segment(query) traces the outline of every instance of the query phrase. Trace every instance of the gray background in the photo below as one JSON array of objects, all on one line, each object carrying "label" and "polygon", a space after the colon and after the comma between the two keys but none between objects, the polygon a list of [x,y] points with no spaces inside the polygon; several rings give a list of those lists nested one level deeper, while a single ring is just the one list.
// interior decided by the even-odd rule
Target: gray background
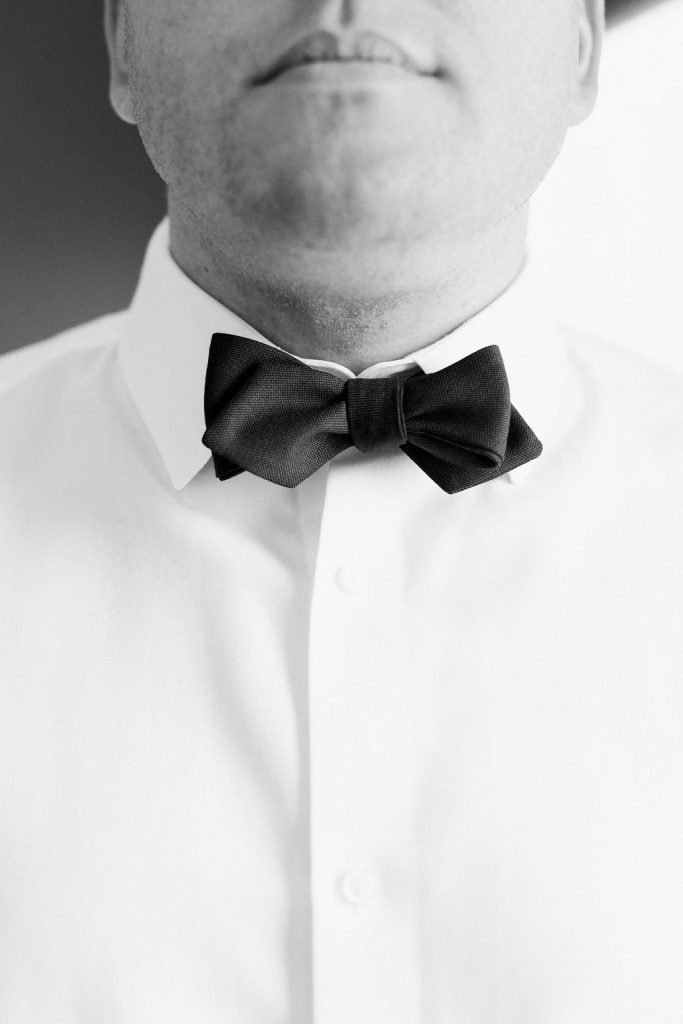
[{"label": "gray background", "polygon": [[[2,143],[0,171],[0,353],[128,305],[149,233],[164,214],[164,188],[148,163],[135,129],[119,123],[108,106],[107,67],[100,0],[68,0],[64,4],[30,0],[4,0],[0,46],[0,124]],[[609,26],[643,12],[653,0],[608,0]]]}]

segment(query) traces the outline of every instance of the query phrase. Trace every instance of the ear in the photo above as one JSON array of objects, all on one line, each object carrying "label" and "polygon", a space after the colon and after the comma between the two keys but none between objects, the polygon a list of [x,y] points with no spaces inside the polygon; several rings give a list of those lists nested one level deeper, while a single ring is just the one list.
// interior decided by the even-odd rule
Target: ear
[{"label": "ear", "polygon": [[110,79],[109,92],[111,105],[119,117],[125,122],[131,124],[136,124],[129,82],[127,45],[126,44],[126,23],[124,5],[125,0],[105,0],[105,35],[110,65]]},{"label": "ear", "polygon": [[585,120],[593,110],[597,99],[600,58],[605,27],[604,0],[575,0],[578,11],[578,54],[575,77],[573,101],[570,124],[575,125]]}]

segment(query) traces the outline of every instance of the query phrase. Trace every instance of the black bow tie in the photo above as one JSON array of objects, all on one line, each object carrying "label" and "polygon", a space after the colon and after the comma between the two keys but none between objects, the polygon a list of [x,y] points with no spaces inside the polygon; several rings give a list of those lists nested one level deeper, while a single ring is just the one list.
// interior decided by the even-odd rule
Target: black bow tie
[{"label": "black bow tie", "polygon": [[245,470],[284,487],[295,487],[352,444],[364,453],[400,448],[445,491],[451,494],[493,479],[541,455],[541,443],[510,402],[509,385],[499,347],[486,347],[435,373],[409,372],[382,378],[353,378],[345,381],[330,373],[312,368],[285,352],[257,341],[232,335],[214,334],[210,348],[205,389],[206,430],[202,441],[212,452],[217,477],[224,481]]}]

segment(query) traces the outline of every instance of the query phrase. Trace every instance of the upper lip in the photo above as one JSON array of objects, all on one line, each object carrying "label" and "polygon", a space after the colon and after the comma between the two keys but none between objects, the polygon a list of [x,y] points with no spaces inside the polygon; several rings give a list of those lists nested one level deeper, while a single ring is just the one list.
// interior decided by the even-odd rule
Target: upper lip
[{"label": "upper lip", "polygon": [[258,80],[258,84],[264,84],[291,68],[302,64],[323,61],[364,61],[389,63],[416,74],[427,74],[432,72],[425,69],[398,44],[385,36],[369,30],[346,36],[339,36],[329,31],[321,30],[306,37],[289,48]]}]

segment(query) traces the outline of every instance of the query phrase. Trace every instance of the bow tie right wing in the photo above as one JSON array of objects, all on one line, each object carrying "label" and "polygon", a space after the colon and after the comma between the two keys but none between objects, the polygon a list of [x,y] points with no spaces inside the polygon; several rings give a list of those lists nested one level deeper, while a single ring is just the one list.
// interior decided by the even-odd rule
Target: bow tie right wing
[{"label": "bow tie right wing", "polygon": [[451,456],[452,461],[484,468],[500,465],[505,454],[508,438],[510,415],[510,398],[508,381],[501,355],[497,345],[476,352],[437,372],[415,376],[407,381],[404,396],[404,410],[409,441],[442,458]]},{"label": "bow tie right wing", "polygon": [[511,403],[508,380],[499,346],[488,346],[439,371],[410,378],[405,387],[404,406],[408,441],[403,447],[404,452],[445,491],[452,494],[497,477],[541,454],[542,445]]}]

